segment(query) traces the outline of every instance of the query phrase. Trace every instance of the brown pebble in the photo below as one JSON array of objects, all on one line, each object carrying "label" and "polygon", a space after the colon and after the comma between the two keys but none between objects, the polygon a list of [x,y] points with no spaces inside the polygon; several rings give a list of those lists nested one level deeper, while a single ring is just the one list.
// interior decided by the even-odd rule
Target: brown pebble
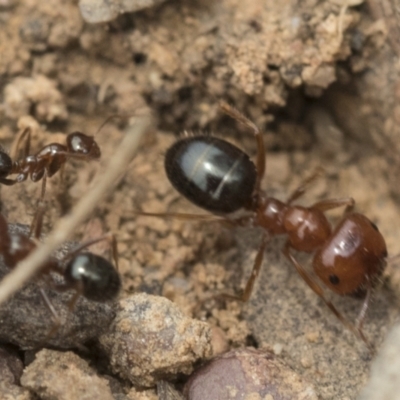
[{"label": "brown pebble", "polygon": [[225,334],[223,330],[217,326],[213,326],[211,329],[212,335],[212,339],[211,343],[213,351],[213,355],[215,356],[227,352],[229,348],[229,345]]},{"label": "brown pebble", "polygon": [[9,400],[35,400],[37,399],[31,392],[26,389],[22,388],[19,386],[12,384],[8,382],[4,382],[0,381],[0,399]]},{"label": "brown pebble", "polygon": [[192,365],[197,360],[211,357],[211,332],[208,324],[190,318],[184,315],[177,306],[165,298],[149,295],[142,293],[120,301],[117,315],[108,333],[100,337],[100,342],[104,350],[109,356],[113,371],[134,384],[141,387],[149,387],[155,385],[157,381],[179,373],[190,374],[193,369]]},{"label": "brown pebble", "polygon": [[253,348],[244,348],[231,351],[214,359],[194,373],[185,386],[184,393],[188,400],[228,400],[251,399],[263,399],[268,398],[276,400],[290,400],[294,399],[309,400],[318,398],[313,386],[298,375],[281,361],[271,352],[267,350],[257,350]]},{"label": "brown pebble", "polygon": [[73,400],[114,400],[107,380],[98,376],[94,370],[90,367],[87,362],[72,352],[62,352],[45,349],[36,354],[36,359],[25,370],[22,376],[21,381],[22,386],[32,391],[42,399]]}]

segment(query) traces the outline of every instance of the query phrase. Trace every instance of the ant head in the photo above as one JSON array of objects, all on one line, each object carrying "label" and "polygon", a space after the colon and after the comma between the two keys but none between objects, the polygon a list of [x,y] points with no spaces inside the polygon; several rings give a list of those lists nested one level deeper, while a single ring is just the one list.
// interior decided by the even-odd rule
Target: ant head
[{"label": "ant head", "polygon": [[67,264],[64,276],[67,283],[73,287],[80,287],[82,291],[83,296],[90,300],[98,302],[104,302],[116,298],[120,290],[121,286],[120,276],[111,263],[103,257],[88,252],[78,254],[72,259]]},{"label": "ant head", "polygon": [[77,155],[80,155],[85,158],[90,159],[99,159],[101,155],[100,149],[95,140],[92,136],[88,136],[80,132],[75,132],[68,134],[66,141],[67,143],[68,151]]},{"label": "ant head", "polygon": [[0,148],[0,177],[4,177],[3,178],[10,174],[13,164],[12,160],[9,155]]}]

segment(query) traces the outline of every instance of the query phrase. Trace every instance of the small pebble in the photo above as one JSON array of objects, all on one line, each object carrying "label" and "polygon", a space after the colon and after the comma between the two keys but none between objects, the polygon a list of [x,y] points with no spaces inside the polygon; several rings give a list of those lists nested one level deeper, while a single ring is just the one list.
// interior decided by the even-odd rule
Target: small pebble
[{"label": "small pebble", "polygon": [[214,359],[194,373],[185,386],[184,393],[188,400],[224,400],[257,399],[289,400],[291,399],[316,400],[318,397],[312,385],[303,379],[281,361],[277,359],[272,352],[265,350],[257,350],[253,348],[243,348],[228,352]]},{"label": "small pebble", "polygon": [[19,386],[6,382],[0,381],[0,399],[9,400],[37,400],[37,397],[32,394],[31,392],[26,389],[22,388]]},{"label": "small pebble", "polygon": [[121,14],[129,12],[134,12],[160,4],[166,0],[79,0],[79,6],[82,16],[86,22],[91,23],[109,22],[115,19]]},{"label": "small pebble", "polygon": [[35,359],[25,370],[22,376],[21,381],[22,386],[32,391],[42,399],[73,400],[114,400],[108,381],[104,378],[99,377],[93,369],[89,367],[88,363],[77,355],[71,352],[61,352],[47,349],[43,349],[37,354]]},{"label": "small pebble", "polygon": [[208,324],[189,318],[182,313],[179,308],[167,299],[142,293],[120,301],[116,318],[110,328],[109,332],[100,337],[100,342],[104,351],[109,354],[112,370],[138,387],[150,387],[160,380],[179,373],[190,374],[193,369],[193,363],[201,359],[208,358],[212,355],[211,338],[211,331]]}]

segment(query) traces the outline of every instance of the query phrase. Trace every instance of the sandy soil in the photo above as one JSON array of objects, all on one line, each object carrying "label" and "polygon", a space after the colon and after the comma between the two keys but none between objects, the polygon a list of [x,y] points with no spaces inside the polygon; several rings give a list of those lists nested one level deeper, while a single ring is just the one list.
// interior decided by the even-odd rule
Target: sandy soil
[{"label": "sandy soil", "polygon": [[[169,298],[188,316],[207,322],[213,331],[212,341],[215,353],[249,345],[270,349],[300,376],[312,384],[320,399],[355,399],[367,380],[372,358],[366,347],[341,325],[280,254],[283,242],[279,238],[269,243],[262,272],[250,301],[246,304],[214,300],[215,293],[240,289],[249,275],[261,233],[256,230],[230,230],[219,224],[138,217],[133,212],[201,212],[178,195],[164,174],[163,154],[182,131],[210,132],[237,144],[252,156],[256,153],[254,139],[246,130],[218,111],[218,100],[223,99],[238,108],[262,128],[267,148],[267,174],[261,186],[271,195],[283,200],[320,165],[325,174],[311,186],[300,203],[309,205],[321,199],[353,196],[358,210],[376,223],[386,239],[389,256],[400,253],[398,237],[399,196],[398,176],[399,158],[398,61],[387,37],[390,30],[376,10],[370,14],[371,2],[346,9],[344,1],[267,2],[256,0],[192,1],[172,1],[143,11],[123,14],[108,24],[91,25],[82,19],[76,1],[0,1],[0,136],[2,147],[9,149],[19,129],[32,126],[32,149],[38,149],[46,143],[64,140],[64,134],[76,130],[95,135],[103,154],[100,162],[69,161],[62,179],[58,174],[49,181],[46,194],[47,208],[44,231],[48,231],[60,215],[68,213],[109,159],[123,135],[124,122],[111,122],[96,133],[108,115],[130,116],[147,109],[154,117],[154,128],[145,136],[138,155],[126,169],[125,177],[104,203],[93,204],[94,213],[73,239],[80,240],[96,237],[112,230],[118,237],[121,276],[123,280],[123,298],[141,291]],[[389,263],[384,279],[371,304],[364,331],[378,349],[385,335],[398,318],[400,276],[397,263]],[[28,181],[11,187],[1,186],[1,207],[10,222],[31,224],[41,185]],[[156,397],[154,387],[143,391],[113,374],[107,364],[90,353],[83,354],[97,373],[118,380],[120,398],[141,399]],[[328,294],[350,321],[355,319],[361,301]],[[167,375],[180,391],[187,377]],[[328,213],[334,224],[340,218],[342,209]],[[311,265],[311,258],[298,255],[303,265]]]}]

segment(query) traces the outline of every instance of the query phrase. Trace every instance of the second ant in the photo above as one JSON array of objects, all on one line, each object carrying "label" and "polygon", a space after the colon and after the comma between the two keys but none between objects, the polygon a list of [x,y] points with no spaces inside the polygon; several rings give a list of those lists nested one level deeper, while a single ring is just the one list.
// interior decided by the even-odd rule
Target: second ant
[{"label": "second ant", "polygon": [[[121,290],[121,279],[118,272],[118,264],[117,243],[114,235],[105,235],[76,246],[68,251],[62,258],[52,256],[42,265],[38,275],[49,288],[59,292],[74,291],[66,307],[69,313],[73,311],[80,296],[95,302],[102,303],[115,300]],[[10,269],[15,268],[18,263],[30,255],[36,248],[40,240],[43,214],[43,210],[39,211],[31,227],[29,235],[21,231],[11,229],[4,215],[0,213],[0,253],[5,266]],[[56,334],[62,323],[58,313],[44,289],[40,286],[39,291],[44,303],[53,316],[53,325],[49,328],[49,332],[43,340],[44,345]],[[105,258],[85,250],[90,246],[104,240],[109,241],[115,266]],[[63,277],[62,283],[53,274]]]},{"label": "second ant", "polygon": [[[93,136],[89,136],[81,132],[76,131],[67,135],[65,144],[53,143],[46,145],[35,154],[30,155],[30,144],[31,128],[27,127],[21,133],[18,138],[16,147],[18,148],[21,142],[25,141],[21,158],[13,161],[12,159],[4,150],[0,149],[0,183],[9,186],[25,181],[29,177],[34,182],[42,181],[42,187],[40,201],[43,201],[46,187],[46,180],[62,169],[69,158],[76,158],[84,160],[98,160],[101,156],[101,151]],[[10,179],[9,175],[17,175],[15,179]]]}]

